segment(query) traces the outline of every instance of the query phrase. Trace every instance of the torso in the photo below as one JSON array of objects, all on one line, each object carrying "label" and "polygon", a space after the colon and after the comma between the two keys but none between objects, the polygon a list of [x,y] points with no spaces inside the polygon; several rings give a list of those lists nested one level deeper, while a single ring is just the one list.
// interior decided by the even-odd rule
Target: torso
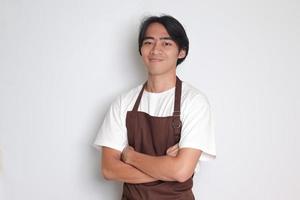
[{"label": "torso", "polygon": [[[179,142],[181,134],[181,128],[182,126],[180,118],[181,94],[181,89],[182,85],[181,81],[177,77],[175,92],[175,98],[173,92],[173,115],[160,117],[152,116],[149,114],[138,110],[141,99],[144,91],[145,83],[139,94],[132,110],[127,112],[126,119],[126,124],[128,140],[129,145],[133,147],[137,151],[148,155],[159,156],[165,155],[168,148]],[[131,200],[138,199],[168,199],[189,200],[193,200],[194,198],[191,188],[193,184],[192,177],[184,183],[165,181],[158,181],[142,184],[132,184],[124,183],[122,200],[131,199]]]}]

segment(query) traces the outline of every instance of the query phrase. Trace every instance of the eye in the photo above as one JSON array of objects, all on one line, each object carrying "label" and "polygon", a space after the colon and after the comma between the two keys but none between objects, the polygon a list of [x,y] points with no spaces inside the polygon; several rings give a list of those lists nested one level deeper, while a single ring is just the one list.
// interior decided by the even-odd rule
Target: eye
[{"label": "eye", "polygon": [[172,43],[170,42],[164,42],[163,45],[166,46],[172,46]]},{"label": "eye", "polygon": [[143,42],[143,45],[148,45],[152,44],[152,42],[148,40],[147,42],[147,40]]}]

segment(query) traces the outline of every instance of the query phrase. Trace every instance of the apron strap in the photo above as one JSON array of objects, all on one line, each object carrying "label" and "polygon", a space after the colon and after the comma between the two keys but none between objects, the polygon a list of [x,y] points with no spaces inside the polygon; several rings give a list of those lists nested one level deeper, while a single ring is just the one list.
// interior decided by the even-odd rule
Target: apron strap
[{"label": "apron strap", "polygon": [[147,80],[143,85],[143,86],[136,101],[134,106],[133,111],[136,111],[134,112],[138,111],[138,107],[140,103],[145,86],[146,88]]},{"label": "apron strap", "polygon": [[174,109],[173,116],[180,116],[180,111],[181,95],[182,86],[182,82],[176,75],[176,81],[175,96]]},{"label": "apron strap", "polygon": [[176,75],[176,81],[175,98],[174,107],[173,118],[172,125],[174,129],[174,133],[176,142],[177,144],[180,140],[181,134],[182,121],[181,123],[180,117],[181,97],[182,86],[182,82]]}]

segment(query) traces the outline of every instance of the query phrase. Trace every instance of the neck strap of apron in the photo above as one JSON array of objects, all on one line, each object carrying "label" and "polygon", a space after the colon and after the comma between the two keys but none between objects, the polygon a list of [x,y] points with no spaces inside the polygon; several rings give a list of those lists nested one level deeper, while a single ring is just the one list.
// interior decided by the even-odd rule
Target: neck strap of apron
[{"label": "neck strap of apron", "polygon": [[[176,75],[176,79],[175,96],[174,109],[173,116],[175,116],[179,117],[180,115],[180,110],[181,94],[182,86],[182,82]],[[147,84],[147,80],[143,85],[143,86],[136,101],[134,106],[133,111],[137,111],[142,97],[143,92]]]}]

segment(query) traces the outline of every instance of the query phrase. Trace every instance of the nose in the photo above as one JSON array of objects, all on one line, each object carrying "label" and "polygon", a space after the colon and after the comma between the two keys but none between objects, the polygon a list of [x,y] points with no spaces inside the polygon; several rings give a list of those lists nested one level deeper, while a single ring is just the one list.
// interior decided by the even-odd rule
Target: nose
[{"label": "nose", "polygon": [[150,53],[153,54],[160,54],[161,52],[161,48],[158,42],[155,42],[152,48]]}]

